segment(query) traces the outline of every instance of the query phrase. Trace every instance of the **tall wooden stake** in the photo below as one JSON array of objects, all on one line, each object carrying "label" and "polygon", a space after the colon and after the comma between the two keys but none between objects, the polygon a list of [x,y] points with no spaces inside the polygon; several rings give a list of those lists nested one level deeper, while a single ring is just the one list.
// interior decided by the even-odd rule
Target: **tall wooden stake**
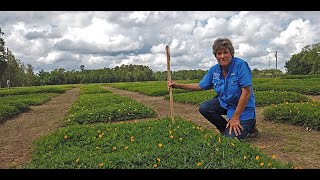
[{"label": "tall wooden stake", "polygon": [[[170,51],[168,46],[166,46],[167,63],[167,81],[171,81],[171,77],[170,62]],[[172,91],[172,87],[169,88],[170,105],[170,112],[172,123],[174,123],[174,118],[173,103]]]},{"label": "tall wooden stake", "polygon": [[7,86],[9,90],[11,87],[11,74],[10,63],[9,50],[7,47],[7,56],[8,70],[8,75]]}]

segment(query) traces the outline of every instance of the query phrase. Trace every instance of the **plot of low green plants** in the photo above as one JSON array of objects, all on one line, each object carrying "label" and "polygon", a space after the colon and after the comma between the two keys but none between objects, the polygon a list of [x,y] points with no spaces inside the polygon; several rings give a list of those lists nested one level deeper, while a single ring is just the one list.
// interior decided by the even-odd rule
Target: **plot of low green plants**
[{"label": "plot of low green plants", "polygon": [[[167,86],[167,82],[165,81],[149,81],[147,82],[137,82],[115,83],[105,84],[105,85],[120,89],[136,92],[140,92],[139,93],[151,96],[162,96],[168,94],[169,94],[169,92]],[[178,89],[173,88],[173,93],[178,93],[189,92],[188,90]],[[183,80],[185,81],[183,81],[181,80],[176,82],[185,83],[195,83],[195,80]]]},{"label": "plot of low green plants", "polygon": [[312,78],[320,80],[320,74],[312,74],[308,75],[290,75],[280,76],[280,79],[310,79]]},{"label": "plot of low green plants", "polygon": [[120,96],[110,93],[100,93],[96,94],[81,94],[80,96],[72,106],[63,124],[67,125],[76,123],[81,124],[104,122],[120,121],[125,120],[146,118],[151,117],[155,117],[156,115],[155,111],[141,103],[129,98]]},{"label": "plot of low green plants", "polygon": [[286,164],[277,160],[275,156],[270,157],[264,154],[258,149],[245,142],[214,134],[207,129],[203,129],[190,122],[177,117],[173,125],[168,117],[162,119],[152,120],[134,123],[122,122],[124,123],[101,123],[82,125],[71,125],[60,129],[49,135],[40,138],[33,142],[33,149],[31,162],[23,167],[27,169],[221,169],[219,168],[249,169],[292,168],[292,164]]},{"label": "plot of low green plants", "polygon": [[[270,78],[265,78],[261,81],[255,80],[253,82],[253,86],[255,90],[260,91],[267,91],[271,90],[278,91],[284,91],[297,92],[302,94],[313,95],[320,95],[320,86],[319,81],[320,83],[320,78],[300,79],[290,79]],[[263,83],[263,80],[266,80],[267,83]]]},{"label": "plot of low green plants", "polygon": [[268,120],[272,121],[279,122],[296,125],[307,127],[319,131],[320,129],[320,103],[316,102],[307,102],[305,103],[288,103],[271,106],[265,108],[263,114],[265,119]]},{"label": "plot of low green plants", "polygon": [[82,85],[80,89],[80,94],[90,94],[105,93],[110,93],[112,92],[101,87],[101,84],[85,84],[87,85]]},{"label": "plot of low green plants", "polygon": [[23,112],[25,112],[30,109],[30,106],[40,105],[48,101],[53,97],[54,97],[60,94],[54,93],[45,93],[43,94],[35,94],[15,95],[11,95],[0,97],[0,121],[8,119],[13,116],[19,114]]},{"label": "plot of low green plants", "polygon": [[73,86],[69,85],[48,85],[46,86],[41,86],[23,87],[14,87],[10,89],[2,89],[0,92],[0,97],[10,95],[19,95],[28,94],[47,93],[60,93],[60,94],[64,93],[68,90],[73,88]]},{"label": "plot of low green plants", "polygon": [[[279,104],[287,102],[306,102],[310,100],[310,99],[301,94],[294,92],[269,91],[255,91],[256,105],[258,106],[262,106],[275,104]],[[196,105],[200,105],[203,102],[207,100],[211,99],[216,96],[216,93],[212,90],[209,90],[205,91],[198,91],[182,93],[177,94],[173,94],[173,99],[175,102],[188,103]],[[165,95],[165,99],[169,99],[169,95]]]},{"label": "plot of low green plants", "polygon": [[288,102],[292,103],[293,102],[307,102],[311,100],[307,97],[299,93],[295,92],[291,92],[273,91],[255,91],[256,103],[257,106],[263,106],[275,104],[279,104]]},{"label": "plot of low green plants", "polygon": [[252,78],[252,84],[254,85],[258,85],[266,83],[270,83],[279,81],[279,78]]}]

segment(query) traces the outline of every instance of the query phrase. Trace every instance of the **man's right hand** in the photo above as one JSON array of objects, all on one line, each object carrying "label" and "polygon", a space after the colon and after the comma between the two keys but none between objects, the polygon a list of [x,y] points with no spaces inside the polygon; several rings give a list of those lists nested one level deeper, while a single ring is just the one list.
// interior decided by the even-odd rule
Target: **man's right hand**
[{"label": "man's right hand", "polygon": [[177,84],[173,81],[167,81],[167,83],[168,91],[172,86],[172,89],[174,85],[175,85]]}]

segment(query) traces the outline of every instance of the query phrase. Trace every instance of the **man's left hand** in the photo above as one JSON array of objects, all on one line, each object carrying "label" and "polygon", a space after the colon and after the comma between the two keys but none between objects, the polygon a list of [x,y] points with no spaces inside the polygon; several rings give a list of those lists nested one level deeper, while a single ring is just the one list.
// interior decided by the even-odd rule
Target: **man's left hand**
[{"label": "man's left hand", "polygon": [[244,130],[243,129],[243,128],[240,124],[240,120],[236,118],[231,118],[228,122],[226,126],[227,129],[230,125],[229,133],[231,136],[232,129],[237,137],[239,135],[241,134],[241,130],[240,129]]}]

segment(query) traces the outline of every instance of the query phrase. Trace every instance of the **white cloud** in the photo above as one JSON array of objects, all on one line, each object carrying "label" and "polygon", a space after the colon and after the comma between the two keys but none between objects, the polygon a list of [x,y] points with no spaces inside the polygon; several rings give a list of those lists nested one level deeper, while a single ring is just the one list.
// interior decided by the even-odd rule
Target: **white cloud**
[{"label": "white cloud", "polygon": [[152,47],[150,50],[150,52],[154,54],[159,53],[163,53],[165,50],[165,48],[167,45],[160,43],[162,44],[160,44],[153,46]]},{"label": "white cloud", "polygon": [[258,56],[257,52],[259,51],[255,48],[257,47],[254,47],[248,44],[244,43],[240,43],[238,46],[239,48],[235,50],[237,53],[239,57],[251,57]]},{"label": "white cloud", "polygon": [[172,70],[193,69],[201,69],[206,70],[216,63],[216,59],[212,54],[212,45],[214,40],[219,37],[227,37],[231,39],[235,48],[235,55],[248,61],[252,68],[264,69],[269,68],[269,60],[274,65],[274,52],[278,50],[278,68],[284,71],[284,62],[290,59],[291,55],[299,52],[305,46],[320,42],[320,12],[298,11],[300,12],[272,11],[171,11],[85,11],[58,11],[38,12],[29,11],[25,12],[3,11],[0,18],[0,27],[5,34],[4,38],[6,45],[21,62],[32,64],[37,72],[42,69],[49,71],[60,67],[69,70],[79,70],[79,65],[84,64],[87,69],[119,66],[123,63],[128,64],[139,64],[146,65],[156,71],[166,71],[166,63],[165,46],[169,44],[172,61]]},{"label": "white cloud", "polygon": [[58,58],[62,56],[62,53],[58,52],[51,52],[45,57],[41,57],[36,61],[47,64],[51,64],[55,62],[55,60],[56,62]]},{"label": "white cloud", "polygon": [[197,36],[202,39],[213,37],[217,36],[217,35],[225,33],[226,29],[226,23],[227,23],[226,19],[222,18],[217,19],[216,17],[212,17],[208,19],[207,24],[204,25],[206,26],[199,26],[195,28],[193,32],[195,36]]},{"label": "white cloud", "polygon": [[285,31],[281,32],[279,36],[271,42],[279,46],[283,46],[290,45],[291,49],[295,52],[299,52],[302,48],[311,43],[313,43],[313,39],[315,36],[315,30],[312,26],[309,20],[308,20],[303,21],[300,17],[300,19],[294,20],[289,24]]},{"label": "white cloud", "polygon": [[129,19],[131,19],[135,21],[136,23],[143,22],[141,23],[145,22],[148,17],[148,16],[150,13],[151,12],[146,12],[142,11],[144,12],[134,12],[129,15]]}]

